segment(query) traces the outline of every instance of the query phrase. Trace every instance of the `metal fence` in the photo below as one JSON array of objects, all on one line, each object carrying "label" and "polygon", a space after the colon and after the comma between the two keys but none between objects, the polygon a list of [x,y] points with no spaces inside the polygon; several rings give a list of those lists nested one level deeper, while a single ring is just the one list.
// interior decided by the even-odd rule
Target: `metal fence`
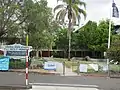
[{"label": "metal fence", "polygon": [[119,77],[120,79],[120,65],[118,63],[118,65],[114,63],[110,63],[109,68],[110,66],[110,77],[115,77],[113,78]]}]

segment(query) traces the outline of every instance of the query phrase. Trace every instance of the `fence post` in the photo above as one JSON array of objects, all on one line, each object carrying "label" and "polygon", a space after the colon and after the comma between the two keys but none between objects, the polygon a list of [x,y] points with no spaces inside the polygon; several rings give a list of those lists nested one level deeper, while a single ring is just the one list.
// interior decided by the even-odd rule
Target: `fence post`
[{"label": "fence post", "polygon": [[80,62],[78,60],[77,71],[78,76],[80,73],[79,68]]},{"label": "fence post", "polygon": [[63,75],[65,75],[65,61],[63,61]]},{"label": "fence post", "polygon": [[110,63],[108,58],[107,61],[107,65],[108,73],[108,77],[110,77]]}]

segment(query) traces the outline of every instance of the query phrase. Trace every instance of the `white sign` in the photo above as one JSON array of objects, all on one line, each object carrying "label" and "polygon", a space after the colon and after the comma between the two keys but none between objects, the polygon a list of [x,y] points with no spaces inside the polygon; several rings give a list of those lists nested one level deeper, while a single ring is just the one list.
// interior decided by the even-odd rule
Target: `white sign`
[{"label": "white sign", "polygon": [[80,72],[87,72],[88,67],[87,64],[80,64],[79,68]]},{"label": "white sign", "polygon": [[45,70],[56,70],[56,63],[54,62],[45,62],[44,67]]},{"label": "white sign", "polygon": [[32,49],[32,46],[26,46],[19,44],[15,44],[11,45],[6,45],[4,46],[4,50],[9,51],[26,51],[27,49],[30,50]]},{"label": "white sign", "polygon": [[98,65],[96,64],[88,64],[96,71],[98,71]]}]

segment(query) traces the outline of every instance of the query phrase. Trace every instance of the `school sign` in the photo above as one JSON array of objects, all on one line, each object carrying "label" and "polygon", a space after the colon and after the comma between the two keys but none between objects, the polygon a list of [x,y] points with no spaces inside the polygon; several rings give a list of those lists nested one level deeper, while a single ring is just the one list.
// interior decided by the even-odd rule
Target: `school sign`
[{"label": "school sign", "polygon": [[26,51],[28,50],[28,56],[29,54],[32,50],[32,46],[26,46],[19,44],[14,44],[12,45],[5,45],[3,46],[4,50],[4,56],[9,56],[10,58],[17,59],[24,59],[26,55]]}]

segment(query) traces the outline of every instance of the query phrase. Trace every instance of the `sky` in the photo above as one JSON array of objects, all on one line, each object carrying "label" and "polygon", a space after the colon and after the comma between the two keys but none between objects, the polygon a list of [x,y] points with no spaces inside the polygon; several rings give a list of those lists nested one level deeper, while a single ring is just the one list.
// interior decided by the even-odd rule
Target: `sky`
[{"label": "sky", "polygon": [[[83,23],[88,21],[89,20],[95,21],[98,22],[103,19],[108,19],[106,18],[110,19],[110,10],[112,9],[110,9],[112,6],[112,2],[113,0],[84,0],[85,3],[86,1],[86,6],[87,18],[84,22],[83,20]],[[57,4],[57,0],[47,0],[48,2],[48,6],[54,8]],[[120,24],[120,17],[119,19],[117,18],[112,18],[112,22],[113,21],[115,22],[113,23]],[[115,2],[117,7],[118,7],[120,13],[120,0],[114,0]]]}]

